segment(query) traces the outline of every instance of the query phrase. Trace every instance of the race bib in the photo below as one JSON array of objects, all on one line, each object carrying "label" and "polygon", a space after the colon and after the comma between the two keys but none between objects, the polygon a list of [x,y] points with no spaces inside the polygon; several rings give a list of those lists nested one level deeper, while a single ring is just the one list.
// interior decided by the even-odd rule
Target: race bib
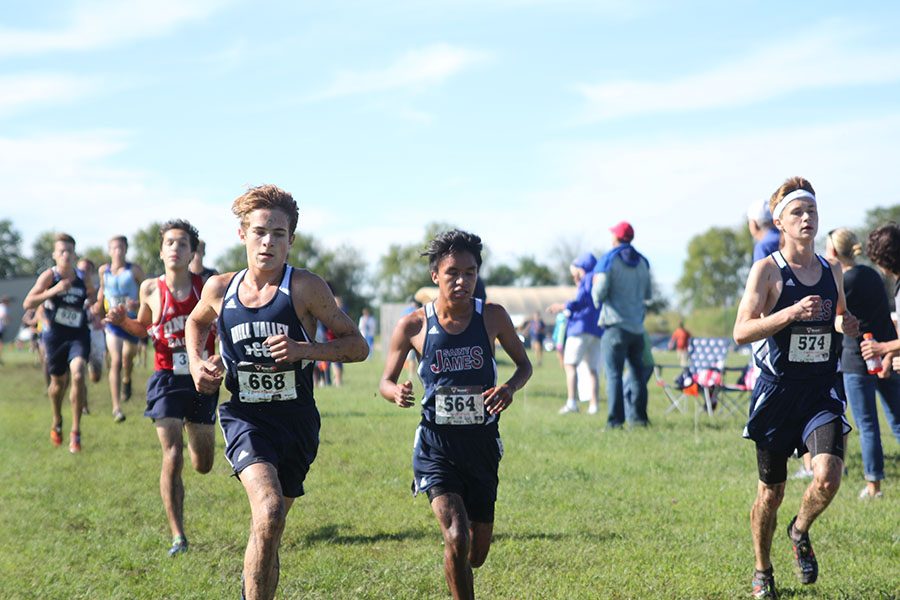
[{"label": "race bib", "polygon": [[242,362],[237,365],[239,392],[239,398],[241,402],[255,403],[292,400],[297,398],[294,367],[289,363],[285,365]]},{"label": "race bib", "polygon": [[832,335],[830,326],[794,326],[791,330],[790,342],[788,358],[790,362],[807,363],[816,363],[829,361]]},{"label": "race bib", "polygon": [[173,373],[176,375],[190,375],[188,356],[186,351],[176,351],[172,353]]},{"label": "race bib", "polygon": [[67,327],[78,328],[81,326],[84,315],[82,310],[66,307],[59,307],[55,314],[54,321],[59,324]]},{"label": "race bib", "polygon": [[461,387],[441,387],[436,390],[435,398],[436,424],[461,425],[475,425],[484,423],[484,396],[480,386],[465,386]]}]

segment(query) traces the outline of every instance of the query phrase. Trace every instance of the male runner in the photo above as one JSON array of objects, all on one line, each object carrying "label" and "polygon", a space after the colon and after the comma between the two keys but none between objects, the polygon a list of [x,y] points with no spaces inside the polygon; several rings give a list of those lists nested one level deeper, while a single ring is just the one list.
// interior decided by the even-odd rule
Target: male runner
[{"label": "male runner", "polygon": [[[185,220],[170,220],[160,227],[160,255],[166,272],[157,278],[144,280],[140,289],[140,302],[136,320],[128,317],[125,306],[120,304],[109,311],[106,321],[138,338],[152,337],[155,349],[155,371],[147,383],[147,408],[144,414],[154,420],[163,455],[160,479],[160,491],[173,539],[168,555],[173,556],[188,550],[183,518],[184,488],[182,477],[183,459],[183,428],[187,431],[191,462],[197,472],[207,474],[213,466],[215,409],[219,390],[208,396],[197,393],[190,375],[184,338],[184,323],[199,300],[204,281],[199,275],[191,274],[188,267],[198,240],[197,230]],[[214,336],[208,335],[205,347],[207,357],[214,353]]]},{"label": "male runner", "polygon": [[[101,378],[106,355],[106,339],[102,317],[93,311],[89,311],[88,315],[91,343],[88,364],[88,372],[90,379],[93,383],[99,382]],[[86,258],[82,258],[77,262],[77,267],[81,272],[89,274],[93,282],[97,273],[95,264],[91,260]],[[87,402],[85,402],[84,411],[87,415]]]},{"label": "male runner", "polygon": [[770,208],[775,226],[784,234],[782,249],[753,264],[738,312],[733,334],[737,344],[753,343],[754,360],[762,371],[752,393],[750,416],[743,435],[755,441],[759,476],[758,493],[750,515],[756,567],[752,590],[755,598],[777,598],[770,553],[778,508],[782,502],[787,474],[787,460],[796,448],[801,454],[808,450],[812,457],[813,480],[805,492],[797,515],[788,523],[787,532],[793,545],[795,570],[803,585],[816,582],[819,567],[808,534],[811,525],[831,502],[841,482],[846,435],[851,429],[844,416],[844,401],[835,388],[840,339],[836,332],[857,336],[858,320],[846,311],[840,266],[832,266],[814,251],[818,222],[816,199],[810,182],[795,176],[787,180],[771,197]]},{"label": "male runner", "polygon": [[67,234],[62,233],[55,235],[53,255],[55,265],[41,274],[23,302],[24,309],[35,309],[42,304],[45,321],[44,340],[46,363],[50,379],[48,390],[53,416],[50,438],[53,446],[62,445],[62,425],[61,402],[71,378],[70,400],[72,409],[72,424],[69,447],[71,453],[81,452],[80,420],[86,395],[85,368],[90,349],[90,338],[86,308],[93,299],[95,291],[89,275],[84,275],[76,269],[75,240]]},{"label": "male runner", "polygon": [[[454,599],[474,599],[473,569],[482,566],[488,554],[492,536],[499,464],[503,451],[498,429],[499,414],[511,404],[515,392],[522,388],[532,374],[531,363],[504,307],[472,298],[481,261],[482,244],[479,236],[457,230],[442,233],[432,240],[423,256],[428,256],[433,281],[440,288],[437,300],[402,318],[394,331],[379,391],[384,398],[406,409],[414,404],[412,381],[397,382],[409,350],[414,349],[421,358],[418,372],[425,387],[421,422],[416,432],[413,455],[414,493],[426,492],[444,538],[444,575]],[[497,338],[517,367],[507,382],[498,386],[494,347]]]},{"label": "male runner", "polygon": [[[285,264],[298,220],[298,208],[291,195],[271,184],[252,188],[233,202],[232,211],[240,219],[239,238],[246,247],[248,267],[240,272],[214,276],[205,284],[200,301],[186,323],[186,340],[191,372],[198,391],[207,395],[217,391],[223,379],[232,399],[218,408],[226,446],[225,454],[248,495],[253,520],[244,559],[243,582],[246,599],[273,599],[279,579],[278,552],[287,514],[295,498],[304,494],[303,482],[318,449],[319,416],[313,396],[312,369],[315,360],[358,362],[366,359],[368,347],[353,322],[341,311],[325,281],[307,270]],[[205,359],[201,356],[209,329],[217,321],[222,355]],[[318,319],[335,334],[335,339],[321,344],[311,340]]]},{"label": "male runner", "polygon": [[206,267],[203,263],[205,255],[205,243],[202,239],[198,241],[198,245],[190,264],[190,272],[199,275],[204,279],[204,281],[213,275],[217,275],[218,271],[214,268]]},{"label": "male runner", "polygon": [[[126,261],[128,246],[127,238],[123,235],[111,238],[108,247],[110,258],[110,263],[102,265],[99,270],[100,285],[97,304],[101,314],[119,305],[124,305],[130,318],[135,318],[138,304],[139,286],[144,278],[143,270],[137,265]],[[121,400],[128,401],[131,396],[131,381],[134,358],[137,352],[137,338],[114,325],[108,324],[106,328],[106,340],[110,358],[109,378],[113,415],[116,422],[125,421],[125,416],[121,408]]]}]

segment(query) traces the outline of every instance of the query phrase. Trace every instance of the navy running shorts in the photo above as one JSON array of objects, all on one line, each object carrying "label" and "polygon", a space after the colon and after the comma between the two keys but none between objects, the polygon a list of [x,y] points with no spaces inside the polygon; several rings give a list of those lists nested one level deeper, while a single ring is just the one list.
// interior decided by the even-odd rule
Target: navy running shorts
[{"label": "navy running shorts", "polygon": [[46,360],[48,372],[54,376],[61,376],[68,372],[70,362],[79,357],[87,362],[90,352],[90,334],[88,329],[78,333],[74,336],[69,336],[54,334],[52,329],[43,334]]},{"label": "navy running shorts", "polygon": [[135,337],[116,325],[106,324],[106,332],[132,344],[136,344],[139,342],[139,338]]},{"label": "navy running shorts", "polygon": [[192,377],[188,375],[176,375],[170,370],[158,370],[153,373],[148,380],[147,387],[147,405],[144,415],[154,420],[165,418],[174,418],[200,424],[214,424],[216,419],[216,407],[218,400],[218,389],[214,395],[204,395],[197,392]]},{"label": "navy running shorts", "polygon": [[263,462],[271,464],[276,468],[284,497],[296,498],[304,494],[303,483],[311,465],[316,458],[319,441],[320,417],[315,404],[299,405],[292,402],[277,402],[254,404],[231,401],[219,406],[219,419],[225,441],[225,455],[237,477],[247,467],[253,464]]},{"label": "navy running shorts", "polygon": [[412,494],[427,493],[430,500],[445,493],[456,493],[462,497],[468,517],[473,522],[494,523],[494,507],[497,496],[499,464],[503,454],[503,447],[497,427],[453,431],[452,426],[437,428],[423,422],[416,430],[412,461],[414,477]]},{"label": "navy running shorts", "polygon": [[852,429],[844,417],[845,403],[841,390],[835,385],[838,377],[832,377],[822,380],[773,380],[763,375],[758,380],[751,395],[750,416],[744,430],[744,437],[753,440],[762,448],[776,452],[793,453],[796,449],[800,455],[807,451],[805,441],[814,429],[840,418],[844,426],[843,430],[845,435]]}]

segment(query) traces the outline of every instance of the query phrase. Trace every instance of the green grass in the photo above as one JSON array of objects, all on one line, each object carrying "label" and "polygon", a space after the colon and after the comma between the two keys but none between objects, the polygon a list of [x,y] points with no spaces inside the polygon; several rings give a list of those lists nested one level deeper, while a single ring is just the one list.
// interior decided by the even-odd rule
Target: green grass
[{"label": "green grass", "polygon": [[[555,414],[563,401],[563,374],[550,356],[500,423],[507,455],[502,460],[494,542],[486,565],[476,572],[476,592],[483,598],[746,598],[753,562],[747,515],[757,487],[753,444],[740,438],[741,417],[703,417],[695,430],[693,414],[662,414],[668,403],[654,385],[650,402],[652,429],[603,432],[604,417]],[[186,470],[186,526],[192,549],[174,560],[165,556],[170,537],[158,493],[159,446],[151,423],[142,416],[143,393],[125,405],[128,421],[114,424],[105,382],[88,386],[92,414],[82,423],[84,452],[76,456],[48,444],[50,413],[40,374],[27,356],[6,350],[0,399],[0,598],[236,598],[250,515],[245,496],[223,457],[221,437],[217,440],[216,466],[208,476]],[[398,409],[375,395],[381,364],[347,365],[345,387],[318,391],[322,425],[320,453],[306,482],[307,495],[294,505],[283,540],[280,598],[447,598],[442,572],[440,534],[425,498],[410,498],[410,453],[418,412]],[[851,437],[848,481],[811,532],[822,571],[816,586],[801,587],[791,572],[788,544],[782,529],[796,510],[804,485],[789,480],[772,554],[782,598],[900,598],[900,452],[895,440],[884,433],[888,477],[883,501],[861,502],[855,496],[863,484],[858,438]],[[138,368],[135,390],[142,390],[149,371]]]}]

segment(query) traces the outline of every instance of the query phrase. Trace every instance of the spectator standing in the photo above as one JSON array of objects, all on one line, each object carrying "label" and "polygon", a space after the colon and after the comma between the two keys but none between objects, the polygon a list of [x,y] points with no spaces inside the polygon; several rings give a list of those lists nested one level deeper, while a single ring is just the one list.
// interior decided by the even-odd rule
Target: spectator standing
[{"label": "spectator standing", "polygon": [[527,324],[528,333],[531,347],[534,353],[537,366],[541,366],[542,362],[543,346],[546,335],[546,326],[542,320],[539,312],[535,312]]},{"label": "spectator standing", "polygon": [[585,362],[588,368],[591,386],[591,395],[588,414],[596,414],[598,410],[598,372],[601,359],[600,340],[603,332],[598,323],[599,310],[595,306],[591,296],[592,279],[590,275],[597,263],[595,256],[590,253],[585,253],[576,259],[570,266],[570,272],[577,287],[576,298],[566,304],[556,303],[548,307],[548,311],[554,313],[563,312],[568,318],[564,351],[564,368],[566,373],[567,391],[568,396],[566,403],[560,410],[560,414],[573,413],[578,412],[578,390],[577,369],[580,363]]},{"label": "spectator standing", "polygon": [[[678,326],[671,336],[668,346],[668,350],[675,350],[679,359],[681,368],[689,366],[688,354],[688,350],[691,334],[685,329],[683,320],[679,322]],[[645,338],[645,343],[648,338]]]},{"label": "spectator standing", "polygon": [[[890,307],[881,277],[873,270],[865,266],[855,264],[854,256],[861,254],[861,247],[853,233],[849,229],[841,228],[829,233],[826,240],[826,257],[838,259],[844,274],[844,286],[848,308],[860,321],[859,332],[872,334],[873,341],[862,341],[845,335],[843,341],[842,365],[845,390],[859,432],[866,486],[861,491],[859,497],[864,499],[882,496],[881,484],[885,475],[884,462],[876,400],[876,389],[881,397],[886,419],[896,439],[900,442],[900,375],[892,374],[891,359],[900,353],[900,342],[890,316]],[[897,276],[897,264],[900,260],[900,230],[893,224],[872,231],[869,240],[869,257],[888,275]],[[870,374],[865,362],[868,358],[882,362],[882,371],[876,375]]]},{"label": "spectator standing", "polygon": [[369,357],[371,357],[374,347],[374,339],[377,328],[377,324],[375,318],[371,314],[368,308],[363,308],[362,313],[358,322],[358,329],[365,339],[369,348]]},{"label": "spectator standing", "polygon": [[753,263],[766,257],[780,248],[780,232],[774,227],[768,199],[752,202],[748,210],[748,228],[754,240]]},{"label": "spectator standing", "polygon": [[[651,297],[649,262],[631,244],[634,237],[634,229],[628,222],[623,221],[611,228],[613,248],[602,257],[594,272],[592,294],[595,305],[599,310],[599,325],[605,329],[601,344],[607,379],[608,411],[607,428],[618,428],[623,426],[625,419],[623,371],[626,362],[633,373],[643,373],[644,327],[645,304]],[[647,397],[646,385],[640,385],[632,401],[634,405],[627,411],[632,417],[631,424],[635,426],[645,426],[649,424],[646,413]]]}]

